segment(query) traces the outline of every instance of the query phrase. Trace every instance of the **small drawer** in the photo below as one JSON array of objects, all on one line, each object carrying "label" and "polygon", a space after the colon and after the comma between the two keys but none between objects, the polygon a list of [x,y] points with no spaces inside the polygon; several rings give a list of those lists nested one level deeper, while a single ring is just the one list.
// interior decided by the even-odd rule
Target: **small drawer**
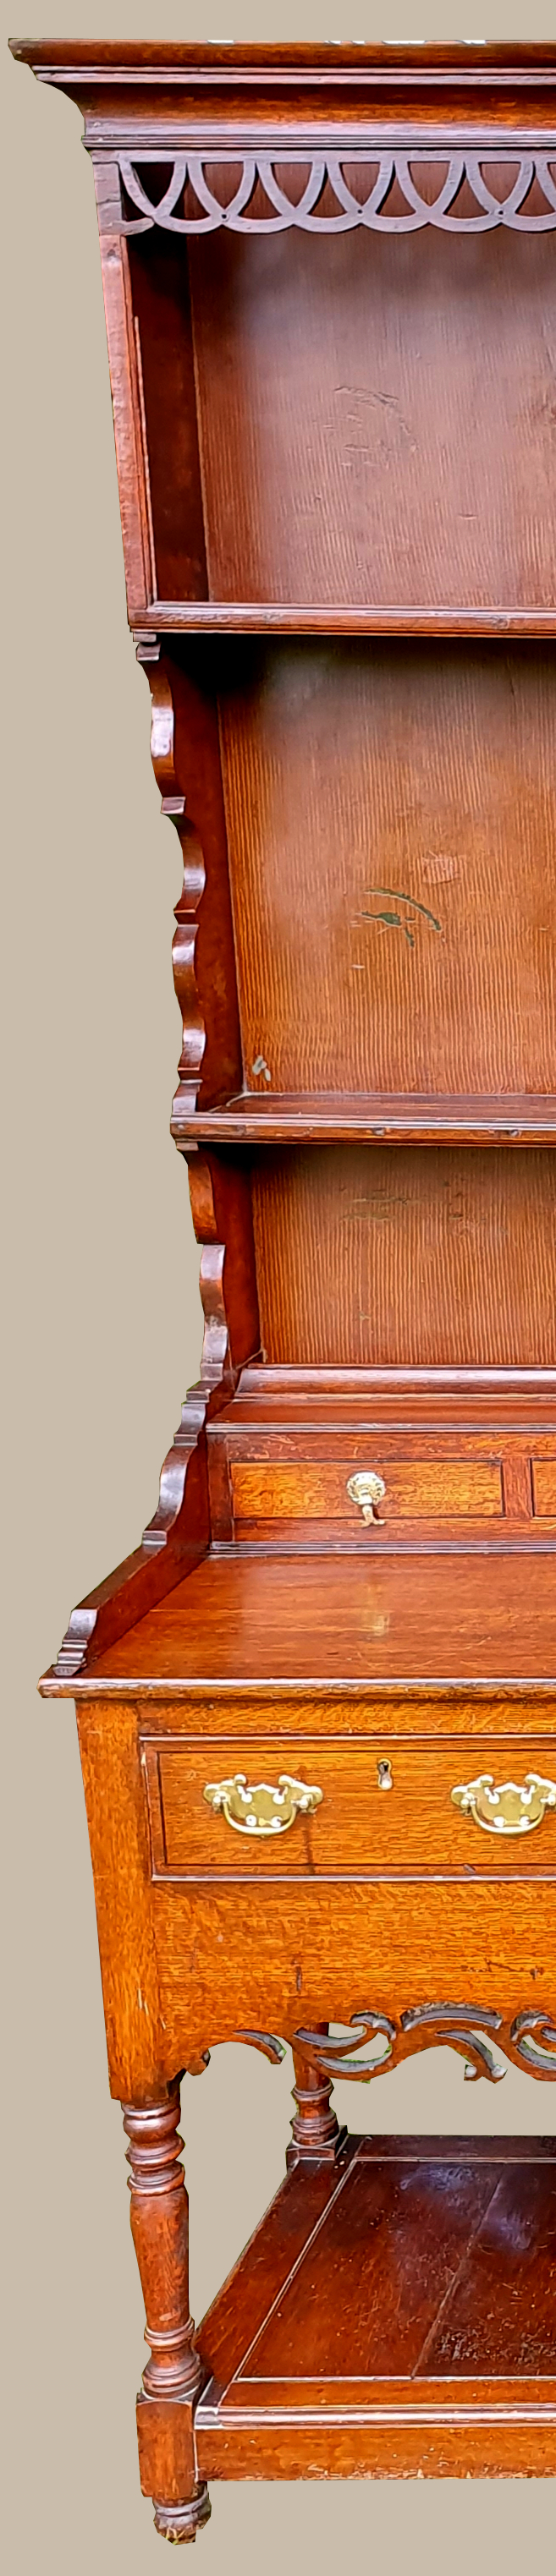
[{"label": "small drawer", "polygon": [[306,1740],[271,1740],[248,1747],[242,1741],[188,1741],[145,1737],[141,1746],[149,1808],[153,1876],[157,1879],[226,1879],[256,1875],[305,1878],[333,1875],[446,1874],[466,1877],[483,1872],[556,1875],[556,1741],[459,1740],[457,1744],[417,1747],[392,1740],[348,1746]]},{"label": "small drawer", "polygon": [[534,1462],[533,1469],[533,1488],[535,1517],[556,1519],[556,1454]]},{"label": "small drawer", "polygon": [[[490,1519],[503,1516],[501,1466],[500,1459],[391,1459],[374,1453],[367,1470],[364,1461],[322,1465],[301,1460],[294,1464],[244,1461],[232,1464],[231,1479],[234,1520],[241,1522],[284,1520],[339,1520],[350,1524],[354,1532],[363,1527],[407,1519]],[[365,1485],[375,1474],[383,1490],[372,1506],[365,1502]],[[353,1490],[354,1484],[360,1488],[361,1502]]]}]

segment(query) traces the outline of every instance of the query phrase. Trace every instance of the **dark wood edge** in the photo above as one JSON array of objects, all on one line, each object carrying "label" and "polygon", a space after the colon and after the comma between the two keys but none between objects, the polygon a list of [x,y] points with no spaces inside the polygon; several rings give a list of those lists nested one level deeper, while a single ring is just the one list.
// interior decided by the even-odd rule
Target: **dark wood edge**
[{"label": "dark wood edge", "polygon": [[479,1148],[498,1145],[521,1149],[556,1144],[556,1096],[522,1098],[454,1096],[421,1099],[408,1095],[355,1095],[343,1101],[331,1095],[292,1095],[245,1093],[188,1114],[178,1109],[170,1128],[178,1147],[192,1141],[243,1143],[309,1142],[363,1140],[437,1146],[462,1144]]},{"label": "dark wood edge", "polygon": [[543,73],[556,81],[556,46],[551,42],[467,42],[460,39],[415,45],[311,43],[182,43],[151,41],[11,38],[7,41],[12,55],[48,77],[68,70],[140,73],[200,73],[208,83],[225,75],[235,83],[238,73],[273,72],[293,80],[320,75],[327,85],[335,86],[340,75],[351,75],[358,87],[365,75],[396,73],[400,80],[422,88],[433,73],[456,72],[466,88],[487,78],[512,79],[518,74],[532,83]]},{"label": "dark wood edge", "polygon": [[248,1394],[280,1397],[284,1395],[299,1396],[373,1397],[418,1394],[422,1396],[444,1395],[474,1397],[478,1395],[495,1395],[511,1399],[535,1395],[552,1402],[556,1396],[556,1369],[543,1368],[450,1366],[342,1367],[279,1365],[249,1361],[240,1371],[236,1392],[238,1400]]},{"label": "dark wood edge", "polygon": [[556,636],[556,605],[548,609],[500,605],[494,601],[489,608],[474,609],[467,606],[388,605],[381,608],[350,603],[327,606],[316,603],[239,602],[203,601],[156,601],[137,608],[133,620],[133,630],[164,633],[267,634],[340,636],[377,636],[480,639],[551,640]]},{"label": "dark wood edge", "polygon": [[[372,1694],[385,1708],[400,1702],[406,1708],[408,1701],[467,1703],[478,1700],[491,1702],[494,1708],[530,1697],[552,1703],[556,1689],[556,1675],[508,1676],[501,1674],[478,1680],[468,1676],[416,1676],[378,1677],[372,1673],[359,1675],[356,1682],[351,1674],[323,1677],[316,1674],[276,1678],[240,1676],[233,1680],[221,1675],[185,1676],[112,1675],[90,1665],[70,1678],[60,1677],[56,1666],[46,1672],[38,1686],[42,1696],[115,1698],[123,1701],[163,1701],[172,1704],[182,1699],[200,1704],[227,1700],[233,1713],[234,1702],[245,1698],[287,1707],[290,1698],[298,1705],[301,1691],[307,1705],[313,1697],[345,1703]],[[125,1630],[130,1624],[126,1615]]]}]

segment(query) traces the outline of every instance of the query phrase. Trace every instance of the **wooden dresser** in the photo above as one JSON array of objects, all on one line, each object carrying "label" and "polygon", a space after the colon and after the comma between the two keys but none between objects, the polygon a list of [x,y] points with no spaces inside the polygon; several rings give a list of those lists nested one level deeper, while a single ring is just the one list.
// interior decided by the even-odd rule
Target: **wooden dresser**
[{"label": "wooden dresser", "polygon": [[[543,2083],[556,2077],[556,864],[556,47],[250,47],[19,43],[13,51],[82,106],[97,198],[129,615],[151,692],[153,766],[184,857],[172,959],[184,1033],[171,1129],[188,1169],[205,1324],[202,1365],[162,1470],[158,1508],[133,1555],[75,1611],[43,1694],[75,1697],[92,1853],[111,2089],[122,2100],[149,2356],[137,2409],[142,2484],[161,2534],[187,2541],[208,2516],[210,2478],[370,2475],[556,2475],[556,2140],[362,2139],[339,2130],[331,2098],[335,2073],[369,2082],[413,2052],[447,2043],[474,2077],[498,2081],[508,2060]],[[199,2330],[189,2317],[187,2200],[178,2134],[180,2079],[231,2038],[295,2062],[294,2127],[283,2186]]]}]

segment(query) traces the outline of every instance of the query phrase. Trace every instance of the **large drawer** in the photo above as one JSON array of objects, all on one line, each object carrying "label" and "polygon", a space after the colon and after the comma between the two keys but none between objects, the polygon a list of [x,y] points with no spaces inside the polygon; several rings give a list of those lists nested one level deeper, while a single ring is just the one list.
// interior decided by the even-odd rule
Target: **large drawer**
[{"label": "large drawer", "polygon": [[468,1878],[478,1874],[556,1875],[556,1740],[461,1739],[457,1742],[420,1746],[389,1740],[346,1745],[297,1737],[290,1746],[274,1738],[249,1746],[242,1740],[189,1740],[145,1734],[141,1740],[148,1803],[153,1876],[157,1879],[264,1877],[372,1876],[445,1874]]}]

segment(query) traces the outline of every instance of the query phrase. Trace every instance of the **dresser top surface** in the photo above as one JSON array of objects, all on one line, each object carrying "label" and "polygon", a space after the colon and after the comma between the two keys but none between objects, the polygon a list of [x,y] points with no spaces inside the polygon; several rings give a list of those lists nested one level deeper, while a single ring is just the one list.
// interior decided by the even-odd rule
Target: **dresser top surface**
[{"label": "dresser top surface", "polygon": [[[556,1676],[556,1580],[554,1555],[538,1556],[524,1565],[514,1557],[406,1557],[373,1563],[362,1557],[230,1558],[211,1554],[87,1671],[63,1685],[69,1693],[116,1691],[217,1689],[323,1687],[356,1691],[376,1683],[387,1691],[502,1688],[549,1690]],[[60,1680],[46,1678],[46,1689],[60,1693]]]}]

